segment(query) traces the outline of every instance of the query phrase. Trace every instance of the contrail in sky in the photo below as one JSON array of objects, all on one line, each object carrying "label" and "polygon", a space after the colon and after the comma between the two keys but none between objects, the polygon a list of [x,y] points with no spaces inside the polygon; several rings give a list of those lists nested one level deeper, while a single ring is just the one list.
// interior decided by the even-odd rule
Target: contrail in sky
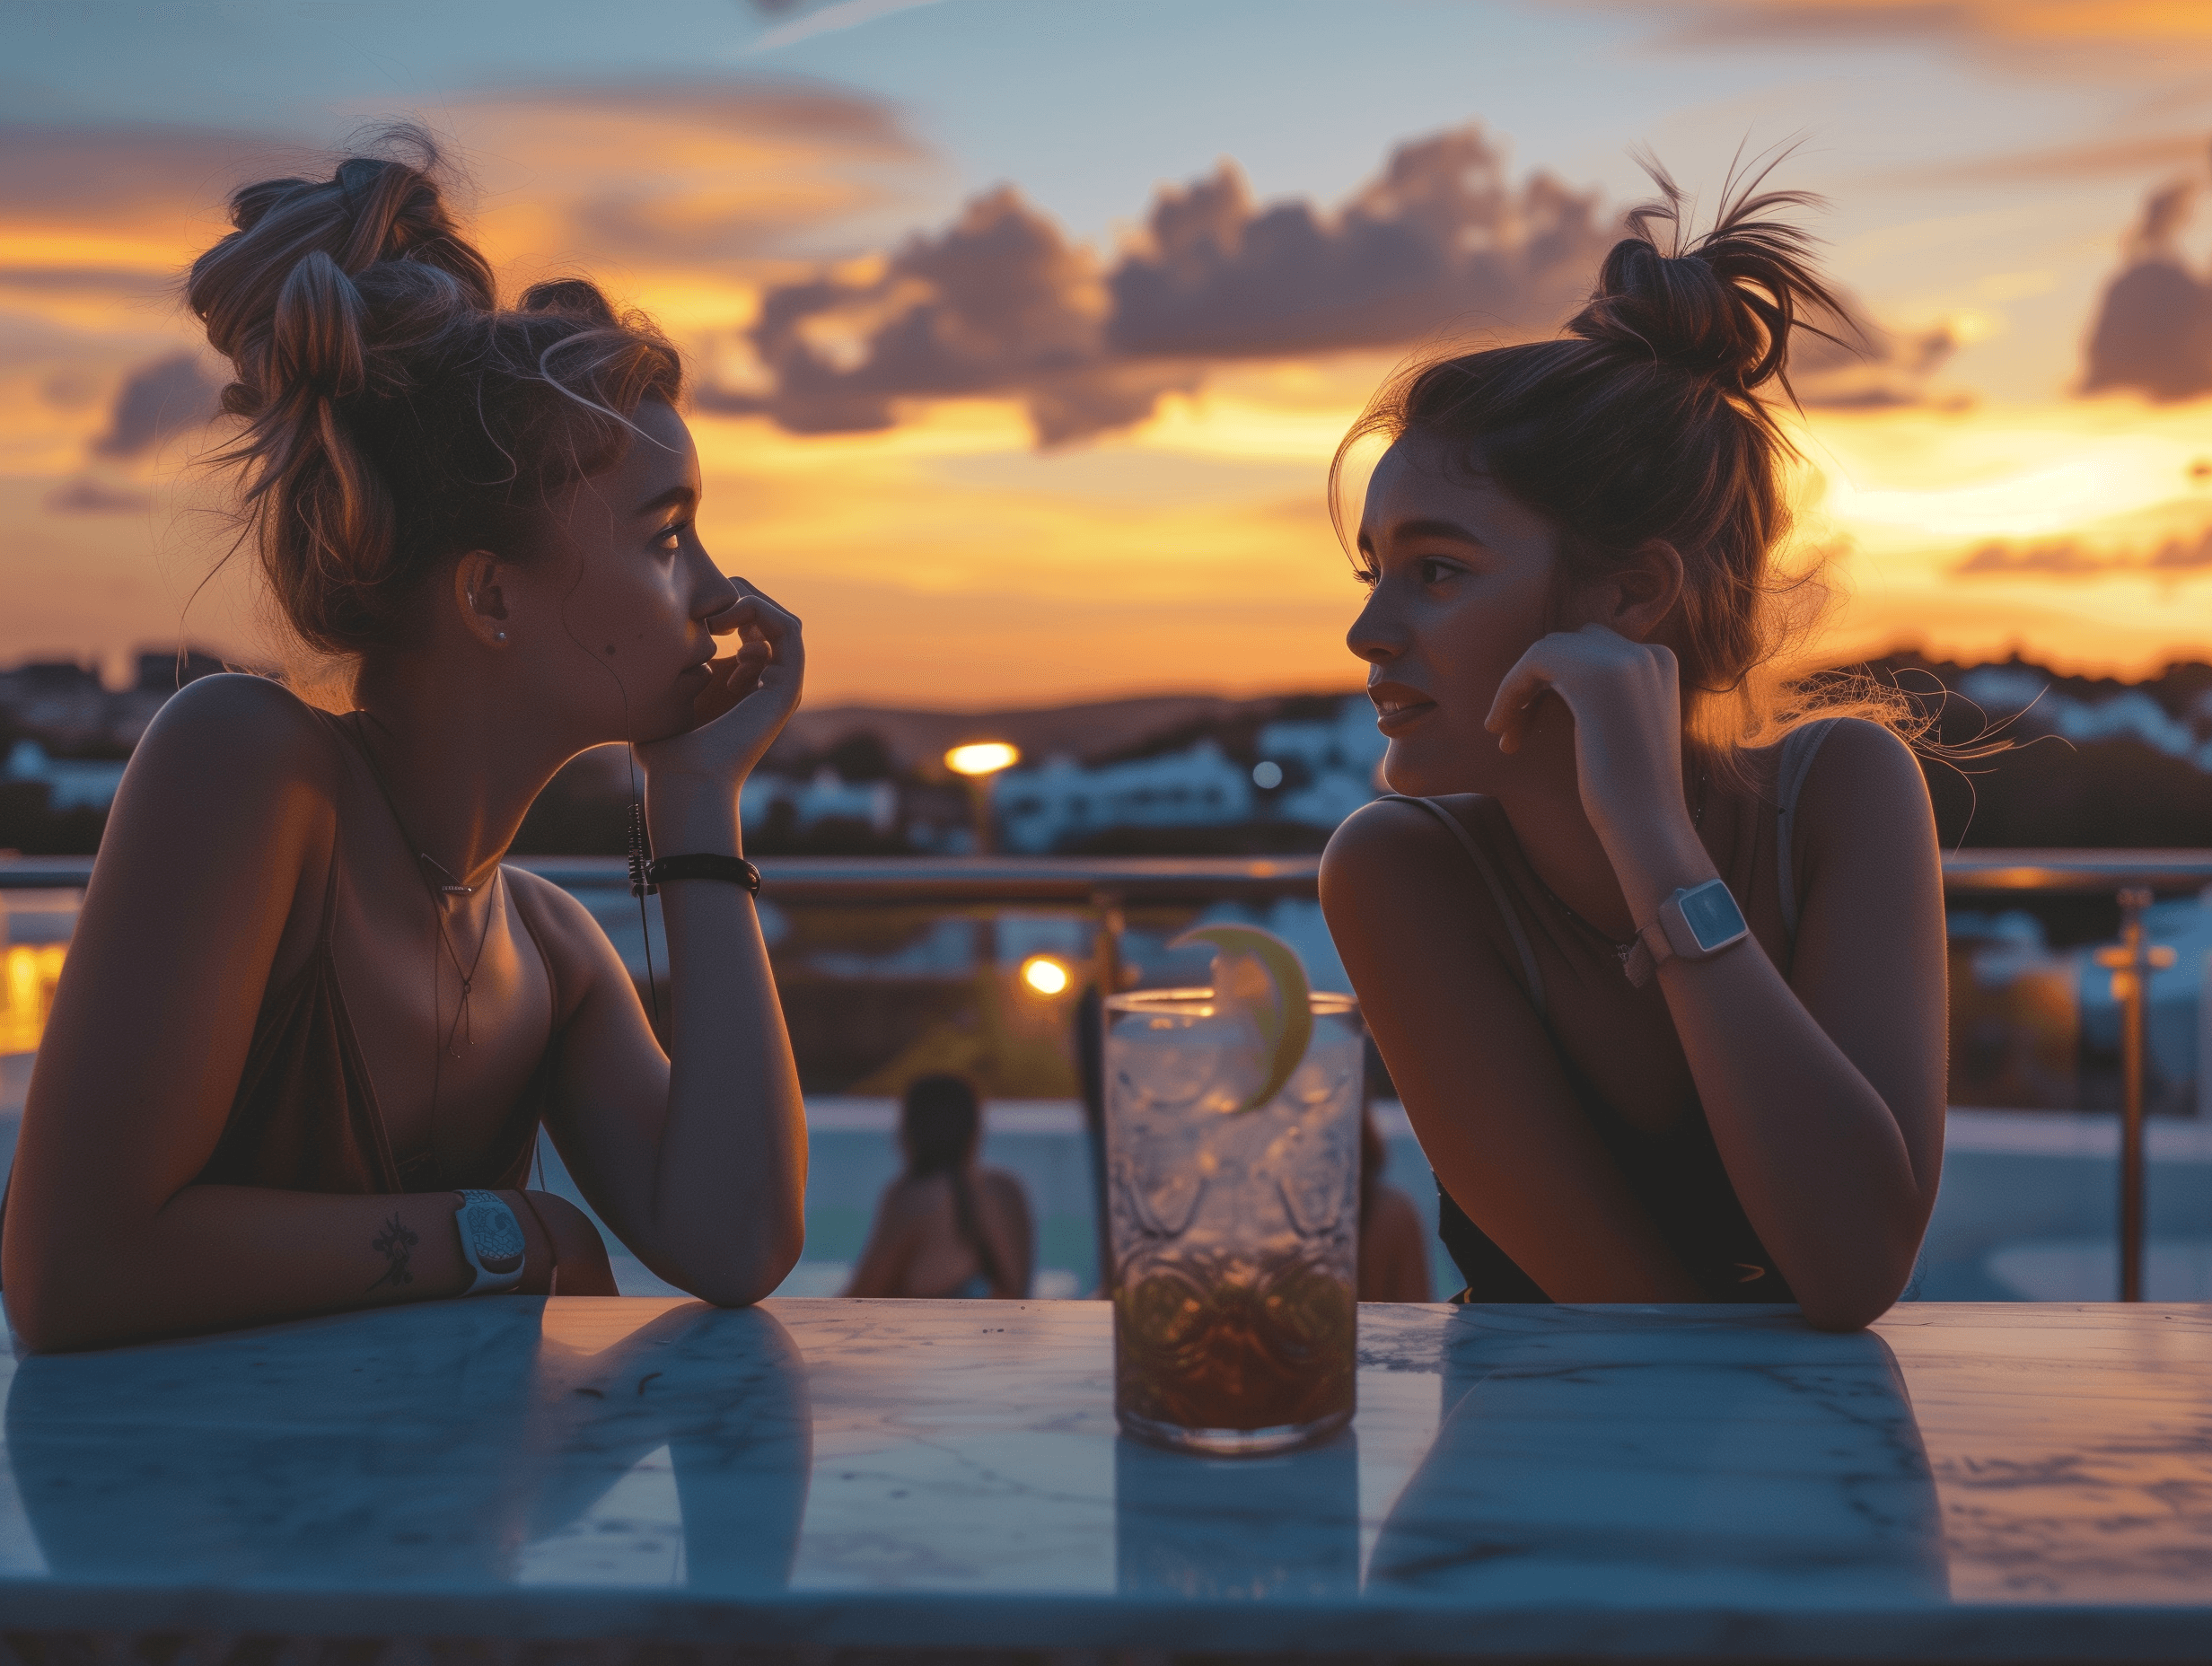
[{"label": "contrail in sky", "polygon": [[765,31],[750,48],[748,55],[756,55],[777,49],[813,37],[847,31],[894,13],[939,3],[939,0],[840,0],[817,12]]}]

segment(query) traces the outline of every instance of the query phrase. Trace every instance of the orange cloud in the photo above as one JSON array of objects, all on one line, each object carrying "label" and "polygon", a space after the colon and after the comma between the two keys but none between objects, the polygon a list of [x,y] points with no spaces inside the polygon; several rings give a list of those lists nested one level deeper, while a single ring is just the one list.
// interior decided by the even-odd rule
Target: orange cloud
[{"label": "orange cloud", "polygon": [[1636,7],[1647,13],[1666,10],[1686,20],[1675,39],[1681,41],[1826,39],[1880,36],[1996,39],[2054,45],[2212,43],[2212,11],[2194,0],[1692,0],[1692,4]]}]

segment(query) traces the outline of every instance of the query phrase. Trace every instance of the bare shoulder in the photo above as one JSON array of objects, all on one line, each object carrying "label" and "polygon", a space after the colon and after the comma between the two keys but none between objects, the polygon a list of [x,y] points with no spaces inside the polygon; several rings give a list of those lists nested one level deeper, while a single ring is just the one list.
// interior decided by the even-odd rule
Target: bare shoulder
[{"label": "bare shoulder", "polygon": [[548,941],[549,949],[557,946],[592,958],[611,948],[604,932],[583,902],[552,881],[512,862],[502,862],[501,873],[517,904],[528,912],[531,925]]},{"label": "bare shoulder", "polygon": [[979,1172],[983,1187],[992,1195],[1018,1207],[1027,1208],[1026,1188],[1020,1178],[1010,1171],[993,1167],[983,1167]]},{"label": "bare shoulder", "polygon": [[[1321,890],[1325,908],[1332,898],[1356,899],[1426,885],[1440,869],[1466,866],[1466,856],[1451,831],[1433,812],[1403,800],[1376,800],[1360,808],[1340,824],[1329,841],[1321,864]],[[1472,800],[1438,800],[1439,806],[1463,820],[1465,808]]]},{"label": "bare shoulder", "polygon": [[273,681],[248,675],[221,674],[195,680],[165,703],[135,750],[111,811],[98,866],[110,890],[131,878],[147,884],[171,883],[177,872],[195,872],[208,902],[224,888],[212,874],[251,875],[259,888],[281,872],[288,878],[318,860],[311,853],[328,844],[339,803],[343,763],[328,718]]},{"label": "bare shoulder", "polygon": [[514,905],[553,965],[560,1015],[564,1022],[599,978],[619,976],[626,984],[630,975],[603,929],[581,900],[549,879],[512,863],[503,863],[500,872]]},{"label": "bare shoulder", "polygon": [[887,1183],[879,1197],[877,1210],[878,1222],[886,1226],[903,1226],[927,1215],[936,1200],[931,1183],[935,1177],[916,1178],[901,1173]]},{"label": "bare shoulder", "polygon": [[1863,718],[1838,719],[1815,754],[1801,791],[1799,821],[1813,849],[1839,835],[1858,839],[1889,833],[1916,840],[1932,836],[1933,814],[1920,763],[1909,746],[1892,731]]},{"label": "bare shoulder", "polygon": [[334,798],[338,777],[328,719],[281,685],[267,678],[240,673],[223,673],[197,679],[163,704],[133,755],[132,774],[145,776],[183,773],[193,779],[202,798],[212,781],[233,786],[257,782],[271,786],[290,783],[310,785]]}]

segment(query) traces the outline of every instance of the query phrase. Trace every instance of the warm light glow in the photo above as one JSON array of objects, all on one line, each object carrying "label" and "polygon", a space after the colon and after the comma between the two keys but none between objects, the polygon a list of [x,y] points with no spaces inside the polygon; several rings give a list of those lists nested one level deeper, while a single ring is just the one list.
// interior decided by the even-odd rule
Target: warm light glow
[{"label": "warm light glow", "polygon": [[66,952],[61,944],[9,946],[0,949],[0,1053],[33,1051],[37,1048],[51,1006]]},{"label": "warm light glow", "polygon": [[957,746],[945,754],[944,761],[947,767],[955,773],[971,776],[985,776],[1002,771],[1018,761],[1021,754],[1014,746],[1002,742],[979,742]]},{"label": "warm light glow", "polygon": [[1049,996],[1061,995],[1068,986],[1071,978],[1068,969],[1058,960],[1047,955],[1036,955],[1024,961],[1021,969],[1022,980],[1036,993]]}]

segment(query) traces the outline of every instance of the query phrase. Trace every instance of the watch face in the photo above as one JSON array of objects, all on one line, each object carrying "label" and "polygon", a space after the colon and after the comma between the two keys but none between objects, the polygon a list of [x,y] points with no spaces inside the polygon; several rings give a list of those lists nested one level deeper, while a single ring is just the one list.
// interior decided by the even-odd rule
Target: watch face
[{"label": "watch face", "polygon": [[1747,927],[1738,905],[1724,881],[1714,881],[1680,898],[1681,913],[1704,951],[1710,952],[1745,934]]},{"label": "watch face", "polygon": [[469,1237],[478,1258],[487,1271],[497,1274],[511,1271],[523,1259],[526,1243],[511,1210],[501,1201],[471,1202],[462,1213]]}]

